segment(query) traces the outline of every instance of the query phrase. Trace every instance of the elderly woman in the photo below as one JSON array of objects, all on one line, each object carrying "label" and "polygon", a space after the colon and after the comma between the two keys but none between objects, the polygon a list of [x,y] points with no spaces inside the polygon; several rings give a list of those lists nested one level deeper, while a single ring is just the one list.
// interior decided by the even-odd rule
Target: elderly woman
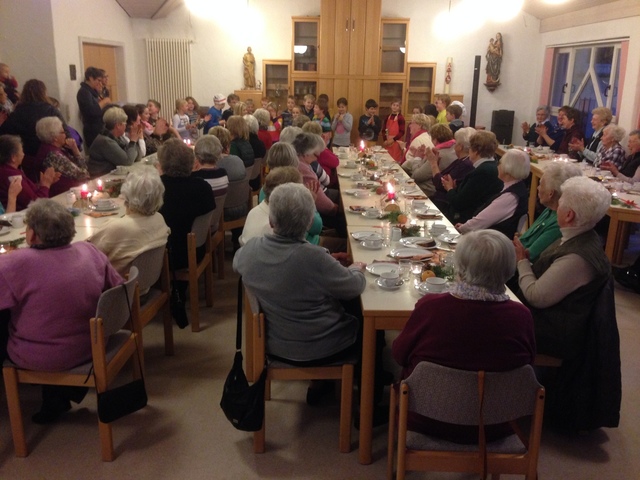
[{"label": "elderly woman", "polygon": [[458,183],[449,175],[442,175],[442,184],[447,193],[445,198],[449,203],[449,210],[445,214],[452,223],[463,223],[470,219],[480,207],[484,205],[487,201],[502,190],[503,182],[498,177],[497,165],[494,158],[498,144],[494,133],[485,131],[478,131],[470,139],[469,158],[473,165],[474,169],[466,175],[462,181]]},{"label": "elderly woman", "polygon": [[613,117],[612,112],[609,108],[603,107],[599,107],[592,110],[591,125],[594,131],[592,137],[586,143],[581,139],[579,139],[569,145],[571,149],[577,151],[579,156],[591,163],[595,161],[601,142],[604,128],[609,125]]},{"label": "elderly woman", "polygon": [[427,149],[434,155],[436,155],[441,168],[446,168],[458,158],[454,149],[455,141],[452,133],[448,125],[438,123],[432,126],[430,130],[430,134],[435,145],[433,149],[429,149],[426,145],[422,145],[415,153],[415,158],[411,175],[415,182],[423,191],[429,197],[435,194],[435,186],[432,179],[433,177],[431,162],[427,160]]},{"label": "elderly woman", "polygon": [[628,146],[631,154],[626,158],[620,168],[613,164],[605,163],[600,165],[600,168],[606,170],[611,171],[614,176],[619,180],[631,183],[640,182],[640,130],[634,130],[629,133]]},{"label": "elderly woman", "polygon": [[264,144],[267,151],[270,149],[273,144],[273,141],[271,135],[268,130],[271,121],[270,114],[267,110],[262,108],[257,108],[253,114],[253,115],[257,121],[258,125],[257,135]]},{"label": "elderly woman", "polygon": [[509,238],[513,238],[517,230],[520,218],[527,213],[528,205],[529,191],[524,181],[528,178],[530,171],[530,162],[528,154],[520,150],[512,149],[503,155],[498,166],[498,177],[503,183],[502,191],[486,202],[473,217],[464,223],[459,223],[455,225],[459,232],[465,234],[471,231],[489,228],[499,231]]},{"label": "elderly woman", "polygon": [[[26,241],[30,248],[20,249],[0,258],[0,309],[10,309],[9,337],[7,351],[9,359],[21,368],[33,370],[54,371],[68,370],[91,360],[91,342],[89,336],[88,319],[95,315],[98,300],[103,291],[122,283],[122,279],[109,262],[106,256],[94,246],[85,242],[70,243],[75,235],[74,219],[64,206],[49,199],[39,199],[28,209],[25,217],[26,229]],[[42,409],[32,417],[35,423],[49,423],[71,408],[70,401],[80,402],[86,392],[86,388],[44,386]]]},{"label": "elderly woman", "polygon": [[211,187],[215,197],[226,194],[229,182],[226,170],[224,168],[220,168],[217,164],[221,157],[222,153],[222,146],[218,138],[212,135],[207,135],[200,138],[196,141],[194,150],[195,158],[194,169],[191,175],[205,179]]},{"label": "elderly woman", "polygon": [[625,129],[619,126],[611,124],[604,128],[598,152],[593,162],[595,167],[602,167],[603,163],[608,171],[613,165],[617,168],[621,168],[625,160],[625,152],[620,143],[626,134]]},{"label": "elderly woman", "polygon": [[128,175],[121,188],[121,194],[124,198],[126,210],[124,217],[116,218],[107,223],[87,240],[108,256],[113,267],[123,276],[128,272],[134,259],[145,251],[166,245],[170,231],[163,218],[158,212],[163,203],[164,187],[156,169],[147,167],[133,171]]},{"label": "elderly woman", "polygon": [[89,150],[89,157],[88,168],[90,175],[94,178],[107,174],[120,165],[127,166],[131,165],[141,158],[138,142],[141,134],[140,130],[133,130],[128,142],[124,143],[123,137],[126,131],[128,116],[121,107],[111,107],[104,112],[103,119],[106,128],[94,140]]},{"label": "elderly woman", "polygon": [[347,268],[328,254],[324,248],[309,244],[305,239],[305,233],[311,224],[315,209],[312,195],[303,185],[289,183],[276,187],[271,194],[269,204],[269,219],[274,234],[251,238],[236,254],[233,261],[233,269],[242,275],[244,284],[258,299],[268,323],[266,350],[270,355],[288,362],[306,366],[329,364],[358,353],[360,320],[347,312],[340,301],[356,299],[365,289],[366,281],[363,272],[364,264],[356,263]]},{"label": "elderly woman", "polygon": [[429,131],[432,123],[429,117],[424,114],[414,114],[411,118],[408,128],[412,139],[406,147],[404,160],[401,163],[404,170],[411,175],[414,164],[421,165],[422,159],[419,155],[421,147],[431,148],[434,146]]},{"label": "elderly woman", "polygon": [[243,180],[246,175],[246,170],[243,162],[241,158],[235,155],[230,154],[231,137],[228,130],[220,125],[209,129],[209,135],[214,136],[219,140],[222,150],[219,160],[217,162],[217,166],[225,170],[227,174],[229,182],[233,182]]},{"label": "elderly woman", "polygon": [[528,122],[522,122],[521,127],[523,132],[522,136],[528,146],[550,146],[553,142],[551,144],[547,144],[545,140],[538,135],[537,129],[543,125],[547,131],[552,132],[554,127],[550,120],[551,111],[548,105],[542,105],[537,108],[536,113],[536,122],[530,125]]},{"label": "elderly woman", "polygon": [[425,158],[430,164],[433,177],[432,181],[435,187],[435,193],[429,197],[441,211],[448,211],[449,205],[446,196],[446,191],[443,186],[442,181],[443,176],[448,175],[457,183],[461,182],[464,177],[473,169],[473,164],[469,159],[470,137],[477,132],[473,127],[463,127],[454,133],[455,143],[453,147],[457,158],[445,168],[441,168],[439,161],[439,151],[432,149],[425,150]]},{"label": "elderly woman", "polygon": [[[176,270],[186,268],[188,264],[187,249],[187,235],[191,230],[194,219],[214,209],[215,203],[213,192],[210,186],[204,179],[191,176],[195,159],[193,150],[178,139],[171,139],[164,143],[158,152],[158,157],[161,174],[161,179],[165,189],[164,196],[164,201],[159,211],[171,231],[168,241],[171,268]],[[181,294],[186,292],[186,282],[179,282]]]},{"label": "elderly woman", "polygon": [[[452,368],[475,371],[508,371],[533,362],[536,352],[536,346],[532,316],[528,309],[518,302],[510,300],[505,290],[505,283],[514,273],[516,266],[516,258],[513,246],[508,238],[499,232],[492,230],[478,230],[462,237],[454,253],[456,278],[448,293],[426,295],[416,303],[414,310],[402,331],[393,343],[391,352],[393,357],[402,367],[402,378],[407,378],[419,362],[428,361]],[[465,443],[477,441],[477,428],[455,426],[414,414],[409,415],[409,429],[440,436],[450,441]],[[487,427],[488,438],[495,439],[513,432],[501,425]]]},{"label": "elderly woman", "polygon": [[242,117],[247,124],[249,135],[249,142],[251,145],[254,152],[254,158],[265,158],[267,152],[271,145],[270,143],[267,148],[267,143],[265,143],[259,135],[259,126],[258,121],[254,115],[246,114]]},{"label": "elderly woman", "polygon": [[546,166],[538,186],[538,198],[541,204],[546,207],[527,231],[514,241],[521,244],[528,252],[530,262],[535,262],[543,251],[550,245],[562,236],[557,221],[557,212],[559,200],[561,196],[561,185],[570,178],[582,176],[582,170],[577,166],[571,163],[555,162]]},{"label": "elderly woman", "polygon": [[36,132],[41,143],[37,156],[42,169],[52,167],[61,174],[60,180],[53,185],[50,190],[50,196],[52,197],[84,182],[89,179],[89,173],[86,161],[83,155],[79,150],[76,142],[71,138],[67,138],[62,122],[58,117],[44,117],[36,123]]},{"label": "elderly woman", "polygon": [[302,127],[290,126],[284,128],[281,132],[280,139],[279,143],[285,143],[292,144],[296,137],[303,132]]},{"label": "elderly woman", "polygon": [[320,184],[318,176],[312,167],[312,164],[317,161],[317,156],[324,147],[324,143],[320,137],[310,133],[301,133],[295,139],[292,144],[296,151],[299,161],[299,169],[303,177],[303,182],[312,192],[315,196],[315,202],[316,208],[324,218],[328,216],[333,218],[337,213],[338,207],[327,195],[324,189]]},{"label": "elderly woman", "polygon": [[[328,182],[325,186],[334,189],[338,189],[338,183],[337,168],[340,162],[338,156],[333,153],[332,150],[326,147],[327,143],[326,135],[323,135],[322,128],[318,122],[307,122],[302,128],[303,132],[311,133],[320,136],[323,140],[324,147],[317,156],[317,160],[316,173],[318,174],[322,184],[324,185],[322,178],[325,178],[320,171],[319,168],[323,170]],[[330,134],[329,133],[328,140],[331,139]]]},{"label": "elderly woman", "polygon": [[557,220],[562,237],[547,248],[532,265],[523,247],[516,244],[520,290],[519,296],[531,308],[535,322],[536,338],[539,352],[562,358],[574,358],[583,347],[587,328],[586,322],[597,295],[609,278],[611,270],[610,264],[604,253],[600,239],[594,229],[597,222],[606,214],[611,202],[611,195],[602,185],[586,177],[571,177],[563,183],[557,211]]},{"label": "elderly woman", "polygon": [[13,184],[19,180],[21,183],[21,189],[17,193],[15,206],[15,210],[18,211],[25,209],[32,201],[38,198],[45,198],[49,197],[50,188],[59,178],[60,174],[55,172],[54,167],[48,167],[44,172],[40,173],[40,181],[37,185],[29,179],[20,168],[24,158],[24,154],[20,137],[13,135],[0,135],[0,202],[8,209],[10,205],[9,201],[16,192],[17,187]]}]

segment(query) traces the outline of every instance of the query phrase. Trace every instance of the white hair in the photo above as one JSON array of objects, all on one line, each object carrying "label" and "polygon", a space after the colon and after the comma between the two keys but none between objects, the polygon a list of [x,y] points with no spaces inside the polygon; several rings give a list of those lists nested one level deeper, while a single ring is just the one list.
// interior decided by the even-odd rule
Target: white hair
[{"label": "white hair", "polygon": [[543,176],[545,180],[546,187],[550,190],[553,190],[559,199],[561,193],[561,187],[564,182],[571,177],[582,176],[582,170],[576,165],[571,163],[559,162],[552,162],[544,170]]},{"label": "white hair", "polygon": [[299,134],[304,133],[300,127],[289,126],[284,128],[280,133],[279,142],[284,143],[292,144],[295,139]]},{"label": "white hair", "polygon": [[121,188],[121,193],[125,200],[125,204],[130,210],[146,216],[150,216],[156,213],[163,204],[163,198],[165,189],[158,172],[155,168],[145,167],[132,170],[127,176]]},{"label": "white hair", "polygon": [[605,131],[610,131],[612,136],[615,141],[615,142],[620,143],[625,136],[626,132],[624,128],[620,126],[613,124],[609,124],[603,129],[603,133]]},{"label": "white hair", "polygon": [[572,226],[579,227],[594,227],[599,220],[603,218],[610,206],[611,202],[611,195],[603,185],[587,177],[581,176],[570,178],[563,183],[561,188],[562,194],[559,201],[559,208],[568,209],[573,210],[575,217]]},{"label": "white hair", "polygon": [[503,172],[518,180],[524,180],[529,176],[530,170],[530,159],[528,154],[518,149],[511,149],[504,154],[500,160],[500,164]]},{"label": "white hair", "polygon": [[36,133],[40,141],[44,142],[49,144],[53,142],[63,127],[62,121],[58,117],[54,116],[44,117],[37,121],[36,126]]},{"label": "white hair", "polygon": [[307,231],[312,223],[315,212],[315,202],[310,192],[304,185],[291,183],[286,183],[275,188],[272,192],[269,199],[269,220],[273,228],[274,233],[285,237],[297,239],[304,239]]},{"label": "white hair", "polygon": [[247,124],[248,127],[251,134],[252,133],[257,134],[259,128],[259,124],[257,118],[250,114],[244,114],[243,118]]}]

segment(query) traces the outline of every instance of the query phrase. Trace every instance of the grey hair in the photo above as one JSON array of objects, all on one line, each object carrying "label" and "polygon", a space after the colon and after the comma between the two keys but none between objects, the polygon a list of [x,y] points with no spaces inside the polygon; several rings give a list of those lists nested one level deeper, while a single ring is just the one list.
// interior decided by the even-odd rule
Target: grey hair
[{"label": "grey hair", "polygon": [[304,114],[300,114],[300,115],[292,120],[292,124],[293,126],[301,128],[303,126],[307,123],[312,121],[308,116]]},{"label": "grey hair", "polygon": [[553,162],[546,166],[543,175],[547,188],[554,191],[554,196],[558,199],[561,195],[561,186],[567,179],[578,176],[582,176],[582,170],[576,165],[571,163],[559,162]]},{"label": "grey hair", "polygon": [[222,145],[219,139],[213,135],[206,135],[199,138],[195,143],[194,152],[195,156],[201,163],[206,164],[215,165],[220,158],[222,151]]},{"label": "grey hair", "polygon": [[283,167],[277,167],[271,170],[265,179],[265,183],[263,188],[265,196],[265,201],[269,202],[270,196],[273,191],[277,186],[289,183],[302,183],[302,175],[296,167],[290,166],[285,166]]},{"label": "grey hair", "polygon": [[259,129],[259,123],[255,116],[250,114],[244,114],[243,118],[247,124],[250,133],[252,133],[257,134],[257,133]]},{"label": "grey hair", "polygon": [[620,143],[625,136],[626,132],[624,128],[618,125],[612,124],[610,124],[605,127],[604,126],[603,132],[606,131],[610,131],[613,138],[617,143]]},{"label": "grey hair", "polygon": [[280,134],[279,143],[285,143],[292,144],[295,139],[299,134],[303,132],[300,127],[288,126],[283,129]]},{"label": "grey hair", "polygon": [[31,203],[26,212],[24,221],[35,233],[43,246],[47,248],[52,248],[64,246],[70,244],[76,233],[73,216],[64,206],[54,200],[41,198]]},{"label": "grey hair", "polygon": [[125,200],[125,206],[132,211],[146,216],[150,216],[156,213],[162,206],[165,189],[158,172],[155,168],[144,167],[132,170],[127,176],[121,188],[121,192]]},{"label": "grey hair", "polygon": [[310,133],[318,135],[322,135],[322,129],[321,125],[317,122],[313,121],[309,122],[307,122],[303,125],[302,130],[303,132]]},{"label": "grey hair", "polygon": [[266,109],[262,108],[257,108],[253,114],[258,123],[259,127],[266,129],[269,125],[271,118],[269,113]]},{"label": "grey hair", "polygon": [[192,149],[176,138],[173,138],[166,141],[158,150],[158,159],[164,175],[172,177],[189,177],[192,171],[194,163],[194,154]]},{"label": "grey hair", "polygon": [[270,169],[278,167],[291,166],[298,168],[299,164],[299,160],[295,149],[291,144],[280,141],[273,145],[267,154],[266,161],[267,164]]},{"label": "grey hair", "polygon": [[575,214],[575,218],[572,226],[577,227],[588,227],[592,228],[599,220],[603,218],[610,206],[611,202],[611,195],[603,185],[584,176],[570,178],[563,183],[561,188],[562,194],[559,200],[559,208],[568,209],[572,210]]},{"label": "grey hair", "polygon": [[270,195],[269,206],[269,219],[275,233],[282,236],[295,239],[304,239],[307,231],[311,224],[315,213],[315,202],[310,192],[304,185],[291,183],[287,183],[276,187]]},{"label": "grey hair", "polygon": [[419,113],[417,114],[412,115],[411,120],[412,123],[416,123],[418,125],[423,129],[428,131],[433,123],[431,121],[426,114],[422,113]]},{"label": "grey hair", "polygon": [[105,124],[105,128],[110,131],[114,129],[116,125],[121,123],[126,124],[128,118],[127,115],[123,109],[119,107],[112,107],[107,109],[103,115],[103,120]]},{"label": "grey hair", "polygon": [[54,116],[40,118],[36,124],[36,134],[40,141],[45,143],[50,144],[54,141],[56,137],[63,127],[62,121],[58,117]]},{"label": "grey hair", "polygon": [[549,117],[551,113],[551,110],[549,106],[547,105],[541,105],[536,109],[536,113],[539,111],[544,111],[546,117]]},{"label": "grey hair", "polygon": [[528,154],[518,149],[511,149],[504,154],[500,160],[500,164],[503,172],[518,180],[524,180],[529,176],[530,170],[530,159]]},{"label": "grey hair", "polygon": [[490,292],[499,294],[505,292],[505,282],[512,277],[516,269],[516,258],[515,249],[512,241],[499,231],[486,229],[469,232],[461,237],[454,254],[454,261],[457,276],[459,280],[468,284],[484,288]]},{"label": "grey hair", "polygon": [[321,139],[323,146],[324,142],[320,136],[313,134],[304,132],[296,136],[296,137],[292,144],[296,151],[299,156],[308,154],[317,151],[319,144],[317,139]]},{"label": "grey hair", "polygon": [[472,127],[464,127],[454,132],[454,137],[457,145],[461,146],[465,152],[468,152],[470,148],[470,139],[477,131]]}]

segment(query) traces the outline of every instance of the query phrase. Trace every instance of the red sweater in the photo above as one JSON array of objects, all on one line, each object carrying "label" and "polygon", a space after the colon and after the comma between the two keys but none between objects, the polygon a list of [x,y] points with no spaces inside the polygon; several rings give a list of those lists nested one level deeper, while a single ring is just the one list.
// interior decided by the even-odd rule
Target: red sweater
[{"label": "red sweater", "polygon": [[0,200],[6,208],[8,197],[9,177],[18,175],[22,177],[22,190],[17,198],[16,211],[25,210],[31,201],[41,198],[49,198],[49,188],[35,184],[25,175],[23,171],[7,164],[4,164],[0,166]]}]

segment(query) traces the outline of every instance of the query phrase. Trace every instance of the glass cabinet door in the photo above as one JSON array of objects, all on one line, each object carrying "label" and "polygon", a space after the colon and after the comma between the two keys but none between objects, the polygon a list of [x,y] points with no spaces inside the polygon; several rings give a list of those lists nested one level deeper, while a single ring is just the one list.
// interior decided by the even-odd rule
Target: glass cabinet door
[{"label": "glass cabinet door", "polygon": [[289,66],[288,62],[284,63],[269,63],[265,62],[264,69],[264,95],[269,98],[269,100],[277,105],[279,109],[282,109],[283,105],[286,106],[286,101],[289,94]]},{"label": "glass cabinet door", "polygon": [[304,96],[308,94],[313,94],[317,99],[318,91],[317,85],[319,84],[316,80],[293,79],[293,94],[296,98],[296,105],[302,105],[304,102]]},{"label": "glass cabinet door", "polygon": [[407,22],[382,22],[381,57],[380,63],[381,73],[396,73],[401,74],[405,73],[407,38]]},{"label": "glass cabinet door", "polygon": [[318,68],[318,45],[319,27],[317,19],[293,19],[293,72],[317,72]]},{"label": "glass cabinet door", "polygon": [[402,99],[404,87],[404,83],[400,82],[381,82],[379,90],[379,115],[382,120],[386,116],[388,116],[391,112],[391,104],[396,100],[400,101],[401,108],[403,103]]},{"label": "glass cabinet door", "polygon": [[405,110],[405,114],[410,114],[413,108],[417,106],[423,107],[427,104],[432,103],[433,97],[433,85],[435,69],[435,64],[429,64],[415,65],[409,64],[408,71],[407,104]]}]

